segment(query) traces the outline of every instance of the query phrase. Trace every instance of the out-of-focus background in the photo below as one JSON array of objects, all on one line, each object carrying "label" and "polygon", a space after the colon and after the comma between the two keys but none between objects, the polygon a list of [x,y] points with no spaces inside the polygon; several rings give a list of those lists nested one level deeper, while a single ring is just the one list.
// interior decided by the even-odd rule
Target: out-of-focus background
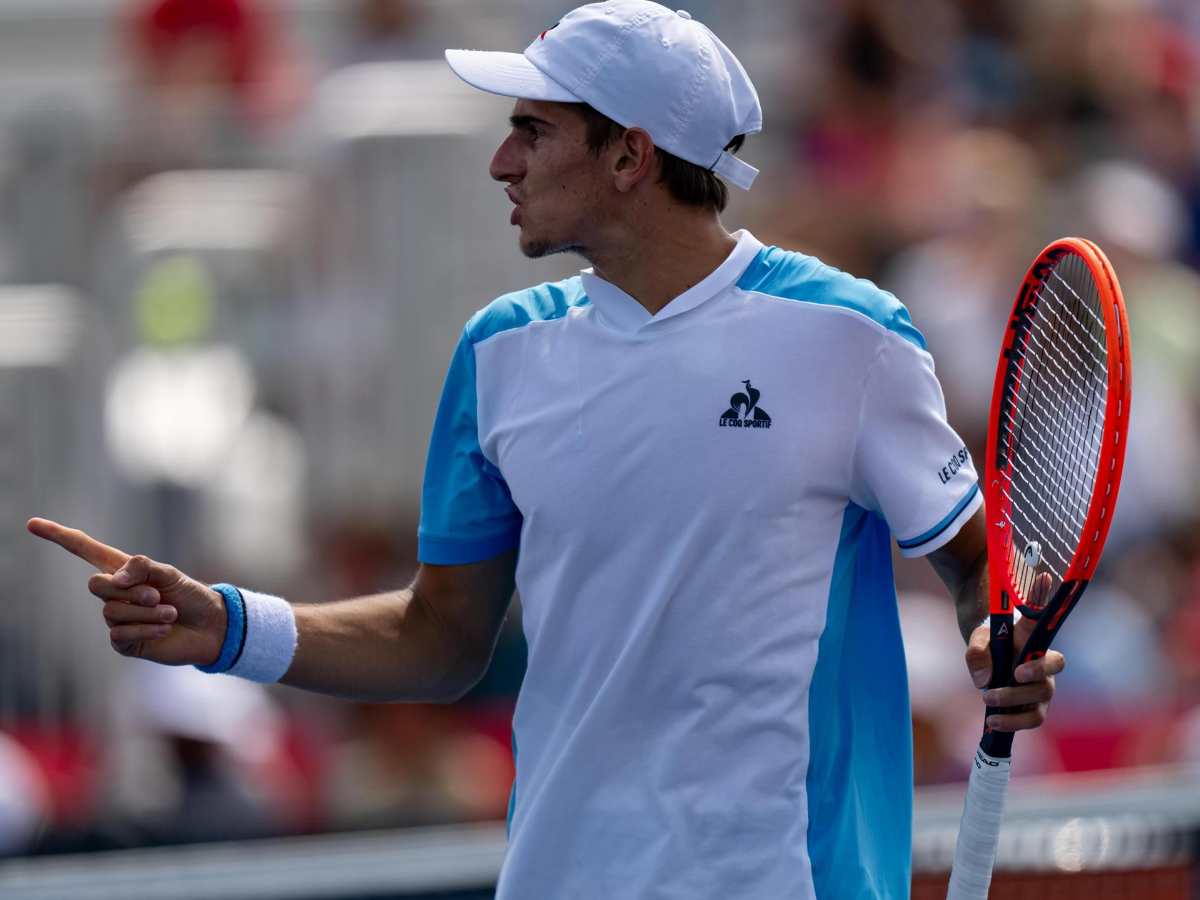
[{"label": "out-of-focus background", "polygon": [[[443,47],[518,49],[567,11],[562,0],[504,4],[441,0],[0,0],[0,563],[0,856],[0,877],[35,893],[37,864],[74,854],[189,843],[503,820],[512,773],[508,725],[525,658],[515,607],[487,679],[457,706],[361,705],[127,661],[112,653],[82,564],[24,534],[25,517],[42,514],[83,528],[110,543],[169,560],[192,574],[315,602],[402,586],[415,570],[415,531],[425,447],[446,363],[465,318],[497,294],[572,273],[586,263],[563,256],[531,263],[517,252],[506,199],[486,173],[511,103],[461,86],[439,59]],[[1110,253],[1128,300],[1135,361],[1133,423],[1125,482],[1103,569],[1085,601],[1104,616],[1078,616],[1060,642],[1070,662],[1046,727],[1019,739],[1016,775],[1043,776],[1036,794],[1122,798],[1129,785],[1161,784],[1160,807],[1200,759],[1200,272],[1200,6],[1191,0],[749,0],[688,6],[741,56],[764,100],[766,127],[741,153],[763,171],[749,195],[736,191],[724,222],[872,279],[904,299],[935,356],[951,419],[981,459],[994,356],[1015,286],[1039,248],[1062,233],[1089,236]],[[927,564],[898,566],[912,691],[918,786],[964,779],[982,712],[964,673],[951,604]],[[484,873],[424,888],[485,887],[503,831],[418,831],[382,843],[383,886],[287,896],[406,896],[394,867],[445,858],[444,871]],[[313,854],[351,854],[344,844],[319,844],[276,865],[285,875]],[[918,852],[937,857],[944,840],[918,827]],[[919,793],[917,824],[944,796],[934,787]]]}]

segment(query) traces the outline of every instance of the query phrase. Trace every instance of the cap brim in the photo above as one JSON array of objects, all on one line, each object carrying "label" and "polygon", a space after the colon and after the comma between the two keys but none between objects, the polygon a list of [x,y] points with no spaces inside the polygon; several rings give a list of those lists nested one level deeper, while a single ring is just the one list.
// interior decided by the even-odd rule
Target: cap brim
[{"label": "cap brim", "polygon": [[521,99],[564,102],[582,102],[577,97],[542,72],[520,53],[453,49],[446,49],[445,54],[446,61],[458,77],[475,88],[499,95]]}]

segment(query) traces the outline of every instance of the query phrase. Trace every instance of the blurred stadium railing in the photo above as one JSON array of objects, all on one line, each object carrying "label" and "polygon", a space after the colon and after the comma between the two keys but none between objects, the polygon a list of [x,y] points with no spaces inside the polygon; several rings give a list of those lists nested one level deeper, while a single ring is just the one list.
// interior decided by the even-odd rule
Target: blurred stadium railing
[{"label": "blurred stadium railing", "polygon": [[[418,829],[24,859],[0,864],[0,895],[9,900],[136,900],[152,898],[159,900],[378,900],[384,898],[475,900],[490,897],[504,852],[505,834],[502,823]],[[1200,766],[1020,779],[1013,784],[990,897],[994,900],[1037,896],[1041,900],[1134,900],[1184,900],[1200,896]],[[962,803],[961,785],[918,790],[915,818],[913,898],[923,900],[944,897]]]},{"label": "blurred stadium railing", "polygon": [[[1200,767],[1191,766],[1132,770],[1120,770],[1018,779],[1009,797],[990,896],[994,900],[1012,900],[1035,896],[1042,900],[1170,900],[1200,897]],[[913,900],[943,899],[962,810],[962,785],[919,789],[914,819]]]}]

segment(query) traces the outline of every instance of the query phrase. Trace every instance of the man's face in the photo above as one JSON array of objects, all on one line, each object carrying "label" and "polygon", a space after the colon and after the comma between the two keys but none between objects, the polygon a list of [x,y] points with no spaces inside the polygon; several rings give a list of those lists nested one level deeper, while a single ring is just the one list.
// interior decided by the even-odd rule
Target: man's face
[{"label": "man's face", "polygon": [[584,119],[570,104],[517,100],[511,118],[512,130],[494,154],[490,167],[490,177],[507,183],[506,192],[515,205],[510,222],[520,227],[519,245],[524,255],[534,258],[557,252],[586,250],[606,194],[604,153],[599,158],[588,151]]}]

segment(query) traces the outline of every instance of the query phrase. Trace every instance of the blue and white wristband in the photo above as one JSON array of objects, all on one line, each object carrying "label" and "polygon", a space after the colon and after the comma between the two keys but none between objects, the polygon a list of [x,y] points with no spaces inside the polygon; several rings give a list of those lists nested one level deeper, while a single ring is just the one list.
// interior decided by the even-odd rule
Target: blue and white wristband
[{"label": "blue and white wristband", "polygon": [[297,646],[298,636],[294,612],[290,604],[282,598],[238,588],[227,584],[217,584],[212,587],[223,596],[227,615],[226,633],[220,654],[212,664],[195,667],[206,673],[224,673],[263,683],[275,682],[282,678],[290,667]]}]

